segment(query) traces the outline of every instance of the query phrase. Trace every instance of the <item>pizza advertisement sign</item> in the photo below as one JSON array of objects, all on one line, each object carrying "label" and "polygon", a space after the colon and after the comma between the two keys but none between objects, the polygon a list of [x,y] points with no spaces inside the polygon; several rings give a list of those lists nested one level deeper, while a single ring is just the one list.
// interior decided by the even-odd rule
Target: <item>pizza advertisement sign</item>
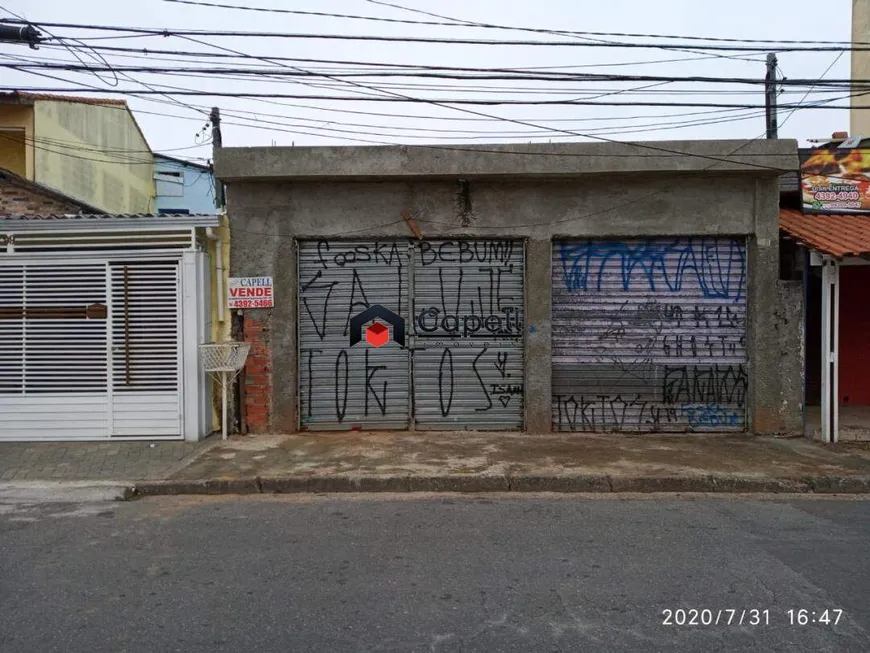
[{"label": "pizza advertisement sign", "polygon": [[861,213],[870,214],[870,149],[834,147],[826,147],[800,151],[800,175],[803,213]]}]

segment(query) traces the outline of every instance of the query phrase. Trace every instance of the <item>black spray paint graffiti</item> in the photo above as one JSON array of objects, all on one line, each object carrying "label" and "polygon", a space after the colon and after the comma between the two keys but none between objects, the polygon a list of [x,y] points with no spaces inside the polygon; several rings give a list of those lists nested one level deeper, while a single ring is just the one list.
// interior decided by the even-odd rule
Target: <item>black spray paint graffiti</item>
[{"label": "black spray paint graffiti", "polygon": [[586,431],[625,430],[632,429],[654,431],[670,426],[672,431],[686,425],[690,430],[706,427],[739,427],[743,425],[748,379],[744,365],[715,365],[702,367],[684,366],[664,366],[661,400],[638,394],[597,394],[593,391],[586,395],[558,394],[554,396],[554,420],[557,430]]},{"label": "black spray paint graffiti", "polygon": [[520,246],[512,241],[446,241],[434,243],[424,241],[420,242],[420,252],[421,262],[424,267],[439,263],[461,264],[476,262],[484,264],[509,264],[513,257],[519,260],[521,250]]},{"label": "black spray paint graffiti", "polygon": [[[436,414],[448,419],[460,409],[481,412],[497,410],[518,410],[523,401],[523,386],[509,372],[513,354],[499,347],[497,342],[522,338],[522,246],[507,241],[475,242],[454,241],[417,243],[418,275],[424,267],[427,278],[419,282],[438,292],[432,306],[417,306],[409,335],[424,340],[416,350],[432,352],[431,367],[438,366]],[[406,385],[410,370],[395,367],[409,365],[411,357],[395,357],[395,343],[375,353],[365,348],[362,356],[352,355],[343,343],[347,341],[351,318],[374,304],[382,304],[398,314],[408,310],[401,296],[415,280],[405,273],[411,252],[405,243],[377,242],[365,245],[320,240],[308,256],[308,278],[299,279],[300,318],[310,335],[301,352],[306,365],[303,377],[303,420],[309,423],[332,421],[339,423],[369,417],[387,417],[392,410],[394,420],[407,414],[407,404],[388,406],[391,384]],[[469,406],[465,394],[469,377],[476,382],[473,391],[479,395],[479,405]],[[322,388],[330,388],[328,405]],[[311,338],[316,336],[317,348],[311,348]],[[394,351],[389,359],[382,358],[384,353]]]},{"label": "black spray paint graffiti", "polygon": [[[403,272],[408,264],[408,247],[396,242],[376,242],[366,245],[320,240],[313,253],[316,269],[306,278],[302,278],[299,285],[300,319],[308,322],[309,333],[313,330],[319,344],[316,349],[304,344],[302,351],[303,360],[307,360],[301,396],[304,401],[302,417],[305,422],[332,421],[343,423],[354,414],[350,398],[352,393],[361,394],[362,405],[355,408],[365,417],[377,415],[386,416],[390,409],[388,405],[389,384],[396,382],[393,369],[366,349],[363,356],[355,358],[349,355],[347,345],[351,319],[360,312],[378,303],[386,305],[399,315],[408,308],[402,301],[402,294],[407,291],[407,279]],[[315,388],[331,389],[329,402],[315,406]],[[391,274],[396,281],[384,284]]]},{"label": "black spray paint graffiti", "polygon": [[364,415],[369,416],[369,395],[373,396],[382,416],[386,414],[387,405],[386,401],[388,381],[384,379],[383,383],[382,396],[378,397],[377,391],[372,385],[372,380],[377,372],[388,369],[386,365],[371,365],[369,359],[369,350],[365,349],[365,364],[366,386],[364,408]]},{"label": "black spray paint graffiti", "polygon": [[641,399],[639,395],[614,396],[608,395],[554,395],[555,419],[557,430],[580,431],[592,432],[597,431],[636,429],[654,431],[660,430],[664,425],[678,422],[678,408],[662,406],[660,403]]},{"label": "black spray paint graffiti", "polygon": [[715,365],[704,367],[680,366],[672,367],[664,366],[663,399],[664,404],[732,404],[743,407],[749,382],[744,365]]},{"label": "black spray paint graffiti", "polygon": [[408,253],[401,253],[398,242],[375,242],[371,245],[351,245],[344,243],[333,243],[334,249],[327,240],[320,240],[317,244],[317,253],[320,264],[324,270],[334,267],[342,268],[357,263],[366,263],[371,262],[383,264],[390,267],[397,265],[401,267]]},{"label": "black spray paint graffiti", "polygon": [[[522,383],[510,382],[511,374],[508,370],[509,352],[496,350],[485,344],[471,360],[470,366],[478,385],[482,404],[474,408],[474,412],[487,412],[497,407],[493,400],[494,397],[504,409],[514,400],[522,402],[524,387]],[[437,381],[440,413],[442,417],[450,416],[453,405],[455,389],[458,384],[457,377],[468,371],[461,368],[461,364],[455,360],[453,352],[461,348],[444,347],[439,357]],[[468,360],[464,356],[463,361]]]},{"label": "black spray paint graffiti", "polygon": [[501,268],[476,268],[478,283],[471,285],[464,283],[466,270],[460,267],[455,281],[447,279],[442,266],[438,270],[438,284],[441,306],[420,306],[416,312],[415,323],[419,337],[441,338],[446,337],[471,338],[516,338],[522,335],[521,310],[522,297],[517,297],[503,293],[503,276],[505,283],[515,272],[513,263]]}]

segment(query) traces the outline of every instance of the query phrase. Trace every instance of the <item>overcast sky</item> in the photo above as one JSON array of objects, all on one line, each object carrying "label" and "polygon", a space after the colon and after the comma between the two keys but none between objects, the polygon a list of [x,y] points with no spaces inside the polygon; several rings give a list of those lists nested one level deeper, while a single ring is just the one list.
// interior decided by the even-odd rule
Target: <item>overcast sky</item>
[{"label": "overcast sky", "polygon": [[[210,145],[197,146],[197,134],[206,120],[197,110],[219,105],[224,113],[225,146],[393,143],[468,143],[584,140],[568,134],[493,120],[427,104],[202,97],[176,97],[184,106],[174,106],[158,95],[157,102],[138,97],[127,97],[153,149],[185,157],[209,157]],[[731,0],[727,2],[685,0],[396,0],[397,4],[464,20],[549,29],[606,32],[630,32],[736,38],[846,41],[850,40],[850,0]],[[738,57],[647,49],[454,45],[298,39],[207,37],[208,46],[174,36],[94,41],[90,44],[220,53],[219,46],[262,57],[276,56],[402,64],[515,68],[578,66],[574,72],[681,76],[692,75],[764,78],[764,54],[728,53]],[[34,21],[173,28],[489,39],[569,40],[565,37],[464,27],[407,25],[182,5],[159,0],[0,0],[1,7]],[[710,108],[660,107],[520,106],[467,106],[471,110],[502,118],[511,117],[547,127],[623,140],[754,138],[764,133],[763,110],[711,112]],[[425,98],[496,97],[531,100],[585,98],[650,84],[638,83],[495,81],[472,83],[478,89],[462,92],[451,79],[388,78],[358,80],[366,84],[437,84],[444,88],[392,87],[395,93]],[[135,72],[135,81],[120,79],[118,87],[143,89],[139,82],[218,91],[298,94],[357,95],[371,91],[350,87],[343,91],[335,81],[305,79],[305,84],[327,84],[332,88],[306,86],[293,79],[248,81],[158,76]],[[605,98],[613,101],[706,102],[763,104],[762,87],[673,83],[646,89],[658,93],[644,96],[620,94]],[[420,20],[435,19],[359,0],[213,0],[227,4]],[[847,110],[803,110],[780,115],[781,135],[805,141],[849,128]],[[816,79],[838,58],[835,52],[780,53],[779,66],[784,77]],[[70,87],[81,84],[111,89],[112,76],[48,71],[76,82],[66,83],[3,69],[2,86]],[[70,52],[46,47],[34,51],[18,45],[0,44],[0,55],[74,61]],[[230,61],[193,61],[129,58],[104,54],[113,65],[235,65]],[[851,60],[846,52],[826,74],[825,79],[848,79]],[[112,34],[52,28],[55,36],[105,36]],[[804,91],[780,95],[780,102],[800,102]],[[687,121],[729,120],[674,129]],[[325,64],[310,63],[288,64],[321,71]],[[830,93],[810,96],[806,102],[832,97]],[[664,95],[668,89],[688,92]]]}]

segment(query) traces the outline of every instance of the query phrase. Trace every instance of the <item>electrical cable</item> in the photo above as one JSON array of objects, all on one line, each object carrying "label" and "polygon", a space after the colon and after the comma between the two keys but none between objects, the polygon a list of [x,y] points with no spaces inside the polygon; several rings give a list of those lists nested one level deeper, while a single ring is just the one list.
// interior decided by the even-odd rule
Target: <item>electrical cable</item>
[{"label": "electrical cable", "polygon": [[[459,105],[475,105],[494,106],[501,105],[560,106],[671,107],[721,108],[736,109],[763,109],[765,105],[744,103],[686,102],[654,102],[650,101],[606,102],[563,100],[528,100],[482,99],[422,98],[374,96],[363,98],[343,96],[319,95],[301,95],[289,93],[270,93],[234,92],[203,90],[183,90],[173,93],[178,95],[237,98],[277,98],[334,101],[371,102],[391,102],[432,104],[436,106]],[[59,88],[2,86],[0,92],[13,93],[17,91],[28,93],[56,93],[93,92],[136,96],[145,95],[163,95],[162,91],[155,90]],[[870,90],[861,93],[831,98],[825,102],[831,102],[861,95],[870,94]],[[817,109],[842,110],[849,107],[820,105],[812,108]],[[780,105],[780,109],[800,108],[800,104]],[[492,117],[496,120],[511,122],[515,119]],[[865,110],[870,108],[858,106],[851,109]],[[514,122],[531,126],[525,121]]]},{"label": "electrical cable", "polygon": [[[335,77],[392,77],[429,78],[469,81],[514,81],[595,82],[646,82],[736,84],[759,86],[767,84],[764,79],[747,77],[679,76],[651,75],[585,74],[559,73],[530,75],[496,73],[461,75],[453,73],[405,71],[386,71],[375,73],[362,72],[354,73],[331,73]],[[273,66],[254,69],[203,67],[109,66],[102,70],[153,74],[176,73],[187,73],[209,75],[249,74],[258,75],[275,75],[285,77],[320,77],[324,74],[302,70],[289,72]],[[870,89],[870,79],[857,78],[828,80],[822,83],[817,80],[794,78],[778,80],[778,86],[823,87],[851,88],[857,85]],[[68,64],[33,63],[28,64],[2,63],[0,68],[17,68],[73,71],[92,70],[91,67]]]},{"label": "electrical cable", "polygon": [[[598,68],[612,66],[622,66],[680,62],[690,62],[717,57],[710,55],[702,57],[647,61],[621,62],[556,66],[479,69],[475,68],[442,66],[434,66],[403,64],[395,64],[383,62],[359,62],[336,60],[302,58],[270,55],[270,59],[276,61],[292,61],[301,63],[356,64],[374,67],[469,71],[479,70],[508,71],[551,70],[573,68]],[[256,58],[252,55],[237,55],[221,53],[142,48],[134,48],[119,46],[92,46],[91,49],[108,52],[127,53],[137,53],[148,59],[149,55],[162,54],[192,58],[245,59]],[[40,47],[55,49],[59,47],[49,43],[45,43]],[[763,63],[763,58],[750,60],[754,63]]]},{"label": "electrical cable", "polygon": [[678,50],[688,48],[709,51],[766,52],[839,52],[870,51],[870,43],[846,43],[842,45],[800,46],[788,44],[782,46],[761,44],[756,47],[733,45],[704,45],[672,43],[655,43],[580,41],[546,41],[479,39],[452,39],[433,37],[339,34],[218,30],[195,30],[136,27],[14,20],[2,19],[0,23],[17,24],[30,24],[43,30],[47,27],[97,31],[111,31],[167,37],[219,37],[305,39],[371,41],[414,43],[456,44],[498,46],[579,47],[636,48]]},{"label": "electrical cable", "polygon": [[45,146],[37,144],[31,137],[17,138],[0,132],[0,138],[17,143],[25,142],[36,149],[51,153],[76,159],[101,163],[139,165],[153,165],[153,159],[149,160],[115,158],[117,159],[100,159],[91,157],[81,156],[67,152],[55,150]]},{"label": "electrical cable", "polygon": [[370,16],[256,7],[190,0],[163,0],[171,3],[256,12],[261,12],[363,20],[379,22],[436,26],[469,27],[569,35],[598,36],[637,38],[659,38],[722,42],[774,44],[782,43],[789,44],[802,44],[849,45],[849,41],[747,39],[719,37],[703,37],[699,36],[613,32],[599,32],[529,28],[506,26],[458,20],[423,11],[375,0],[367,0],[374,4],[446,19],[452,22],[442,22],[398,19]]},{"label": "electrical cable", "polygon": [[[672,185],[665,190],[651,192],[640,197],[608,208],[578,216],[556,220],[550,220],[543,222],[520,224],[511,224],[511,230],[544,226],[548,226],[581,220],[602,215],[634,205],[660,195],[671,189]],[[748,145],[762,138],[766,132],[754,138],[743,143],[727,156],[733,156]],[[433,224],[440,224],[455,228],[455,224],[430,220],[425,218],[417,217],[418,222]],[[370,227],[365,231],[369,231],[399,223],[395,222]],[[839,55],[819,78],[821,80],[839,59]],[[264,236],[274,236],[281,237],[281,234],[273,234],[259,233],[247,231],[247,233]],[[716,163],[714,162],[701,169],[708,172]]]},{"label": "electrical cable", "polygon": [[[62,44],[65,49],[76,59],[87,68],[88,64],[69,46]],[[114,78],[112,82],[107,81],[95,72],[91,71],[97,79],[112,86],[117,86],[119,82],[117,75],[112,74]],[[101,62],[108,66],[108,61],[97,52],[86,52],[93,60]],[[0,6],[1,10],[25,23],[30,24],[23,16],[15,13],[3,6]],[[56,39],[55,35],[43,28],[43,30],[52,38]],[[0,20],[1,23],[6,21]]]}]

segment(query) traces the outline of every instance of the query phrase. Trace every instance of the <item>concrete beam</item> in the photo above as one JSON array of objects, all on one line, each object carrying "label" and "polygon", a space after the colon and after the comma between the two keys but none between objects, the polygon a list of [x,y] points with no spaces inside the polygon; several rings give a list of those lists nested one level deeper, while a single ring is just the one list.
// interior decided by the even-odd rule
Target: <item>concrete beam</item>
[{"label": "concrete beam", "polygon": [[731,174],[742,173],[757,176],[778,176],[798,169],[797,142],[791,139],[771,140],[671,141],[635,143],[555,143],[542,144],[336,147],[269,147],[223,148],[216,152],[215,173],[222,181],[333,180],[374,180],[424,178],[432,179],[490,177],[568,178],[586,175],[702,173]]}]

